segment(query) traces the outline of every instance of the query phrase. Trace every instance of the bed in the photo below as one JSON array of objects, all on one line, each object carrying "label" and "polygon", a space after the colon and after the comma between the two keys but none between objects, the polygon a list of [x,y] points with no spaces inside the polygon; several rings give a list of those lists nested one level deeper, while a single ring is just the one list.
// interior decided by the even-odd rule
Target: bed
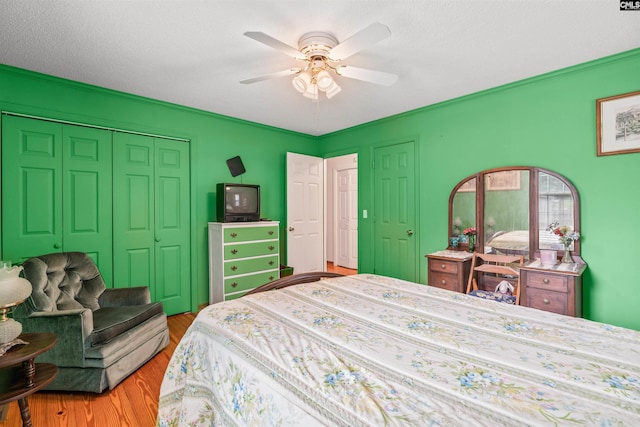
[{"label": "bed", "polygon": [[284,288],[256,293],[203,308],[177,346],[165,373],[161,387],[157,422],[158,426],[394,426],[461,425],[497,426],[550,425],[640,426],[640,332],[538,310],[488,301],[441,289],[377,275],[360,275],[327,278],[294,285],[297,276],[289,276]]},{"label": "bed", "polygon": [[[515,230],[513,231],[499,231],[492,235],[485,244],[487,250],[493,253],[498,253],[518,255],[529,255],[529,230]],[[539,245],[541,249],[562,249],[562,245],[558,242],[558,237],[545,230],[539,232]]]}]

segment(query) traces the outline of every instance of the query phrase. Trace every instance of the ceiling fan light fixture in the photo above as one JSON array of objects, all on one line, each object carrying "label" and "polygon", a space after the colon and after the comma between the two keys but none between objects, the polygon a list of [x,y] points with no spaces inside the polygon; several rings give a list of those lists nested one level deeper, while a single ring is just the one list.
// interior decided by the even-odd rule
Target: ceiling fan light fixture
[{"label": "ceiling fan light fixture", "polygon": [[292,84],[297,91],[304,94],[308,89],[311,84],[311,79],[310,75],[306,72],[301,72],[292,79]]},{"label": "ceiling fan light fixture", "polygon": [[341,88],[334,80],[332,86],[328,89],[325,92],[328,99],[331,99],[341,91]]},{"label": "ceiling fan light fixture", "polygon": [[315,84],[309,84],[306,89],[304,93],[303,91],[303,96],[310,99],[314,100],[318,100],[318,86]]},{"label": "ceiling fan light fixture", "polygon": [[316,79],[317,84],[318,88],[322,91],[328,91],[335,83],[333,79],[329,73],[325,70],[322,70],[317,74]]}]

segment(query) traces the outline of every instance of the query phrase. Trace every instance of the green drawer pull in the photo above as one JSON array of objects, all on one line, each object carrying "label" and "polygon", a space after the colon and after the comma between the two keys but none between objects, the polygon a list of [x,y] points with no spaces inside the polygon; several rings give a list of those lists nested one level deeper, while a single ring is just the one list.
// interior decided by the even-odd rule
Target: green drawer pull
[{"label": "green drawer pull", "polygon": [[238,284],[237,282],[233,282],[232,284],[231,282],[231,287],[235,288],[236,286],[237,288]]},{"label": "green drawer pull", "polygon": [[271,280],[274,280],[274,276],[269,276],[270,281]]},{"label": "green drawer pull", "polygon": [[268,233],[269,235],[273,235],[274,233],[274,231],[273,230],[269,230]]},{"label": "green drawer pull", "polygon": [[234,232],[229,235],[233,238],[237,237],[237,233]]},{"label": "green drawer pull", "polygon": [[274,263],[273,259],[272,261],[269,261],[269,265],[273,265]]},{"label": "green drawer pull", "polygon": [[236,271],[238,267],[234,265],[234,266],[231,267],[232,272],[233,271]]},{"label": "green drawer pull", "polygon": [[232,251],[231,249],[231,253],[235,255],[236,253],[237,255],[238,251],[237,249],[233,249]]},{"label": "green drawer pull", "polygon": [[271,251],[272,251],[276,248],[272,245],[271,245],[267,248]]}]

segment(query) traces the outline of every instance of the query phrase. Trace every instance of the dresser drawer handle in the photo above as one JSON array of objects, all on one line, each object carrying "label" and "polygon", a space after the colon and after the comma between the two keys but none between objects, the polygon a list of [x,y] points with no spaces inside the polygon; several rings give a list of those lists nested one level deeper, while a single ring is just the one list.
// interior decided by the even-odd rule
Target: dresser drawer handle
[{"label": "dresser drawer handle", "polygon": [[268,231],[269,236],[270,235],[273,235],[275,233],[273,232],[275,231],[272,230]]},{"label": "dresser drawer handle", "polygon": [[272,251],[276,248],[272,245],[271,245],[267,247],[269,248],[268,249],[271,251]]},{"label": "dresser drawer handle", "polygon": [[269,276],[269,278],[271,281],[274,280],[274,276]]},{"label": "dresser drawer handle", "polygon": [[446,265],[444,264],[442,264],[441,267],[441,269],[445,270],[446,269]]},{"label": "dresser drawer handle", "polygon": [[274,263],[274,262],[272,259],[270,262],[269,260],[269,265],[273,265]]},{"label": "dresser drawer handle", "polygon": [[237,233],[234,232],[229,235],[233,238],[237,237]]},{"label": "dresser drawer handle", "polygon": [[233,282],[232,284],[231,282],[231,287],[235,288],[236,287],[239,285],[235,282]]},{"label": "dresser drawer handle", "polygon": [[231,270],[234,271],[235,271],[239,268],[238,267],[234,265],[235,266],[231,266]]},{"label": "dresser drawer handle", "polygon": [[444,285],[446,285],[446,280],[442,279],[444,280],[441,280],[441,284]]},{"label": "dresser drawer handle", "polygon": [[544,284],[549,284],[549,282],[550,282],[548,278],[544,278],[543,281]]},{"label": "dresser drawer handle", "polygon": [[543,303],[547,305],[550,304],[550,300],[546,298],[544,298],[543,301]]},{"label": "dresser drawer handle", "polygon": [[236,253],[237,255],[238,251],[237,249],[233,249],[232,248],[231,253],[235,255]]}]

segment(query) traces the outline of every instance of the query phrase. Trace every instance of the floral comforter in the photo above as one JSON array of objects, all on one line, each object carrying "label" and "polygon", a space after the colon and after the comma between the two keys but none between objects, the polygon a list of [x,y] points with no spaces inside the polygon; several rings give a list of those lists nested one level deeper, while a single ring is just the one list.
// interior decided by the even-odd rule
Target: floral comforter
[{"label": "floral comforter", "polygon": [[158,426],[420,426],[437,425],[470,426],[545,425],[640,426],[640,332],[522,307],[493,302],[431,287],[380,276],[360,274],[303,284],[212,305],[202,310],[177,347],[163,378],[157,422]]}]

